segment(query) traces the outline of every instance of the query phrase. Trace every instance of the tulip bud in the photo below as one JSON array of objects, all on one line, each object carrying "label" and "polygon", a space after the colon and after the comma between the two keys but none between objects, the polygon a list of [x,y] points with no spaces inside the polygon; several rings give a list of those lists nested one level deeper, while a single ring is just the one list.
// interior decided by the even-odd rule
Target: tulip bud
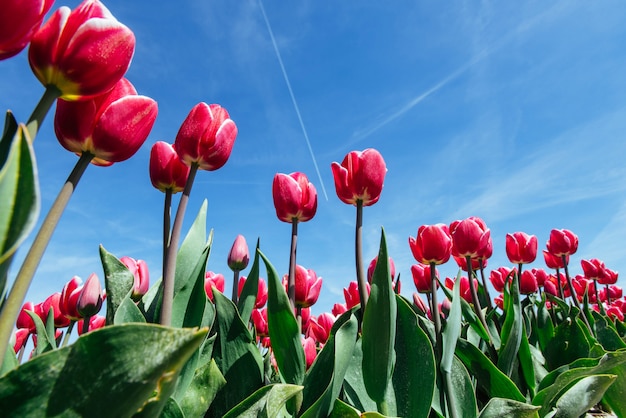
[{"label": "tulip bud", "polygon": [[452,255],[464,258],[468,256],[473,258],[477,258],[481,250],[487,245],[490,238],[490,232],[483,220],[477,217],[469,217],[469,218],[452,222],[449,229],[452,241]]},{"label": "tulip bud", "polygon": [[553,229],[550,234],[549,240],[547,242],[547,251],[554,255],[560,257],[564,255],[567,256],[574,254],[577,250],[578,246],[578,237],[570,231],[565,229]]},{"label": "tulip bud", "polygon": [[325,344],[329,337],[331,329],[336,319],[334,315],[326,312],[321,314],[316,317],[311,317],[309,323],[308,336],[313,337],[316,342],[320,344]]},{"label": "tulip bud", "polygon": [[316,358],[317,352],[315,341],[312,337],[308,337],[303,339],[302,338],[302,343],[305,355],[306,370],[310,368]]},{"label": "tulip bud", "polygon": [[66,149],[79,155],[86,152],[94,154],[93,165],[109,166],[116,162],[124,161],[135,154],[148,137],[157,116],[157,103],[150,98],[138,95],[132,84],[126,79],[121,79],[110,92],[90,99],[76,102],[69,102],[62,100],[58,100],[54,123],[55,133],[61,145]]},{"label": "tulip bud", "polygon": [[35,310],[34,304],[29,301],[24,303],[17,318],[16,323],[16,327],[19,329],[28,329],[32,332],[36,331],[35,330],[35,325],[33,320],[31,316],[26,312],[29,311],[34,312]]},{"label": "tulip bud", "polygon": [[84,284],[77,303],[77,311],[84,317],[90,317],[98,313],[102,307],[103,297],[100,281],[95,273],[92,273],[88,278]]},{"label": "tulip bud", "polygon": [[344,203],[348,204],[357,205],[357,201],[361,201],[363,206],[369,206],[375,204],[380,198],[387,169],[382,155],[376,149],[367,149],[363,151],[353,151],[347,154],[341,164],[333,162],[331,166],[337,195]]},{"label": "tulip bud", "polygon": [[278,173],[274,176],[272,190],[274,204],[277,216],[281,221],[291,223],[295,221],[304,222],[312,219],[316,212],[317,206],[317,193],[316,189],[312,183],[310,183],[306,175],[299,172],[288,174]]},{"label": "tulip bud", "polygon": [[437,224],[435,225],[422,225],[418,230],[416,238],[409,237],[409,245],[415,260],[423,264],[428,264],[433,263],[438,265],[447,262],[450,258],[452,246],[452,241],[448,227],[444,224]]},{"label": "tulip bud", "polygon": [[230,269],[234,271],[240,271],[246,268],[249,262],[249,251],[244,235],[238,235],[235,240],[232,246],[228,256],[227,263]]},{"label": "tulip bud", "polygon": [[63,288],[59,305],[61,312],[70,320],[76,321],[82,318],[82,316],[77,309],[77,302],[82,290],[82,281],[80,277],[74,276],[71,280],[67,282]]},{"label": "tulip bud", "polygon": [[133,288],[131,298],[136,302],[140,300],[147,292],[149,288],[149,272],[147,264],[144,260],[136,260],[130,257],[125,256],[119,259],[129,270],[134,278]]},{"label": "tulip bud", "polygon": [[[315,272],[311,269],[307,269],[299,265],[296,265],[295,284],[295,303],[296,307],[307,308],[315,304],[319,296],[322,284],[322,278],[317,276]],[[283,277],[283,284],[286,290],[287,288],[288,274]]]},{"label": "tulip bud", "polygon": [[230,156],[238,130],[236,125],[230,118],[226,109],[216,104],[208,105],[202,101],[192,109],[178,131],[175,142],[173,146],[180,157],[187,165],[197,164],[199,169],[211,171],[221,168],[227,161]]},{"label": "tulip bud", "polygon": [[163,192],[169,190],[174,194],[183,191],[190,171],[189,166],[182,162],[171,144],[162,141],[158,141],[152,146],[150,155],[149,172],[152,185],[157,189]]},{"label": "tulip bud", "polygon": [[7,0],[2,3],[2,14],[0,14],[0,61],[9,58],[21,52],[30,41],[37,29],[39,29],[44,17],[54,3],[54,0]]},{"label": "tulip bud", "polygon": [[[268,288],[266,283],[263,278],[258,278],[258,286],[257,295],[255,303],[255,309],[261,309],[267,303],[268,297]],[[238,296],[240,296],[244,286],[247,279],[245,276],[240,276],[238,283]]]},{"label": "tulip bud", "polygon": [[533,235],[529,235],[523,232],[514,232],[516,233],[506,235],[506,253],[509,260],[515,264],[524,264],[531,263],[535,260],[537,253],[537,237]]},{"label": "tulip bud", "polygon": [[131,30],[116,20],[107,8],[99,0],[84,0],[74,11],[64,6],[55,11],[46,23],[42,25],[32,38],[29,50],[29,61],[34,74],[44,86],[54,86],[60,90],[62,99],[74,100],[101,94],[111,90],[126,72],[129,67],[135,49],[135,38]]},{"label": "tulip bud", "polygon": [[214,298],[212,289],[213,285],[218,290],[223,293],[225,286],[225,279],[222,274],[211,272],[213,271],[209,271],[205,273],[205,292],[208,298],[213,302]]},{"label": "tulip bud", "polygon": [[[431,272],[431,266],[422,264],[411,265],[411,271],[416,288],[419,293],[430,293],[434,290],[432,289]],[[438,277],[438,274],[435,269],[435,271]]]}]

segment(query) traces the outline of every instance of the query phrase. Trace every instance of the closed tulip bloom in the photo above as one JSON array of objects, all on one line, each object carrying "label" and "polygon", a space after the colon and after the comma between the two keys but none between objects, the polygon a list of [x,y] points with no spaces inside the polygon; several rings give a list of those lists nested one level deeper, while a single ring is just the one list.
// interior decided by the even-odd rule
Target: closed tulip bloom
[{"label": "closed tulip bloom", "polygon": [[214,298],[212,288],[213,286],[222,293],[224,292],[225,284],[225,279],[222,274],[211,272],[213,271],[209,271],[205,273],[205,292],[208,298],[213,302]]},{"label": "closed tulip bloom", "polygon": [[423,313],[429,316],[430,317],[431,316],[430,311],[426,303],[419,295],[419,294],[414,292],[413,295],[413,304]]},{"label": "closed tulip bloom", "polygon": [[529,295],[538,291],[538,284],[535,275],[532,270],[524,270],[521,275],[519,285],[519,289],[521,294]]},{"label": "closed tulip bloom", "polygon": [[25,328],[20,328],[15,331],[13,348],[15,353],[17,353],[23,348],[24,348],[27,342],[30,335],[30,333],[29,329]]},{"label": "closed tulip bloom", "polygon": [[88,278],[84,284],[77,303],[77,311],[84,317],[90,317],[98,313],[102,307],[103,295],[100,282],[96,274],[92,273]]},{"label": "closed tulip bloom", "polygon": [[[255,304],[255,309],[260,309],[264,307],[267,302],[268,298],[268,287],[264,279],[259,277],[258,282],[258,287],[256,299]],[[244,286],[247,279],[245,276],[240,276],[238,283],[238,296],[240,296]]]},{"label": "closed tulip bloom", "polygon": [[36,30],[39,29],[45,15],[50,9],[55,0],[5,0],[2,4],[2,14],[0,14],[0,61],[9,58],[21,52],[30,41]]},{"label": "closed tulip bloom", "polygon": [[409,237],[409,246],[416,261],[425,264],[429,264],[433,263],[439,265],[447,262],[450,258],[452,246],[452,242],[448,227],[446,224],[437,224],[435,225],[423,225],[419,227],[416,238]]},{"label": "closed tulip bloom", "polygon": [[62,313],[70,320],[76,321],[82,318],[82,316],[78,311],[77,307],[78,299],[82,290],[83,284],[81,278],[77,276],[73,276],[64,286],[61,293],[61,297],[59,307]]},{"label": "closed tulip bloom", "polygon": [[42,304],[42,312],[45,318],[47,319],[48,312],[53,309],[54,320],[54,324],[56,328],[60,328],[65,327],[69,325],[70,321],[62,312],[60,308],[61,292],[55,292],[47,298]]},{"label": "closed tulip bloom", "polygon": [[340,303],[335,303],[332,308],[331,311],[331,312],[335,317],[339,317],[342,314],[348,310],[348,309],[345,303],[344,304]]},{"label": "closed tulip bloom", "polygon": [[531,270],[533,273],[537,281],[538,286],[542,287],[547,279],[548,279],[549,275],[544,269],[538,268],[532,268]]},{"label": "closed tulip bloom", "polygon": [[47,22],[42,25],[32,38],[29,50],[29,61],[34,74],[44,86],[55,86],[60,90],[62,99],[71,100],[98,95],[109,91],[124,75],[129,67],[135,49],[135,38],[131,30],[117,20],[99,0],[84,0],[74,11],[64,6],[55,11]]},{"label": "closed tulip bloom", "polygon": [[315,340],[311,336],[306,338],[302,339],[302,343],[305,355],[305,362],[307,371],[311,367],[316,357],[317,353],[316,344]]},{"label": "closed tulip bloom", "polygon": [[604,263],[600,260],[594,258],[594,259],[585,260],[581,260],[581,266],[583,270],[585,278],[592,280],[599,280],[604,278],[606,274],[606,267]]},{"label": "closed tulip bloom", "polygon": [[[432,287],[431,274],[431,266],[422,264],[411,265],[411,271],[414,283],[416,288],[419,293],[430,293],[433,291]],[[437,278],[439,274],[436,272]]]},{"label": "closed tulip bloom", "polygon": [[267,308],[262,309],[254,309],[251,314],[251,319],[255,327],[256,332],[257,336],[262,338],[264,337],[268,337],[269,335],[267,316]]},{"label": "closed tulip bloom", "polygon": [[277,216],[283,222],[291,223],[295,221],[304,222],[309,220],[314,217],[317,207],[317,192],[315,187],[308,179],[306,175],[300,172],[296,172],[289,174],[276,173],[273,180],[272,191],[274,204]]},{"label": "closed tulip bloom", "polygon": [[377,150],[369,148],[363,151],[352,151],[346,155],[341,164],[333,162],[331,166],[337,195],[343,203],[357,206],[357,201],[361,201],[363,206],[369,206],[375,204],[379,199],[382,191],[384,180],[387,170],[385,162],[381,154]]},{"label": "closed tulip bloom", "polygon": [[238,235],[235,240],[228,255],[227,262],[230,269],[234,271],[240,271],[246,268],[249,262],[249,250],[244,235]]},{"label": "closed tulip bloom", "polygon": [[325,312],[321,314],[316,317],[311,317],[309,323],[308,336],[313,337],[316,342],[320,344],[325,344],[327,341],[330,334],[331,329],[334,323],[336,318],[333,314]]},{"label": "closed tulip bloom", "polygon": [[601,301],[607,301],[609,297],[612,302],[623,297],[623,291],[621,287],[614,285],[610,285],[599,290],[599,297]]},{"label": "closed tulip bloom", "polygon": [[496,291],[501,293],[504,290],[505,284],[511,281],[513,276],[518,270],[514,268],[500,267],[490,272],[490,281]]},{"label": "closed tulip bloom", "polygon": [[488,243],[490,239],[490,232],[483,220],[477,217],[469,217],[469,218],[452,222],[449,229],[452,241],[452,255],[459,257],[465,257],[469,256],[473,258],[478,257],[479,253]]},{"label": "closed tulip bloom", "polygon": [[147,264],[144,260],[137,260],[127,256],[120,258],[120,260],[128,269],[133,276],[134,280],[131,298],[136,302],[140,300],[147,292],[149,288],[149,272]]},{"label": "closed tulip bloom", "polygon": [[[344,298],[346,302],[346,307],[348,310],[352,308],[360,303],[360,298],[359,294],[358,285],[356,281],[351,281],[348,286],[348,288],[343,288]],[[371,288],[370,284],[366,282],[366,290],[369,296]]]},{"label": "closed tulip bloom", "polygon": [[24,303],[17,318],[16,323],[16,327],[19,329],[27,329],[31,332],[35,332],[35,326],[34,322],[32,318],[26,311],[35,312],[35,305],[29,301]]},{"label": "closed tulip bloom", "polygon": [[[564,267],[562,257],[551,254],[548,250],[543,250],[544,259],[547,267],[551,269],[563,269]],[[569,256],[570,255],[566,256],[566,262],[569,263]]]},{"label": "closed tulip bloom", "polygon": [[181,159],[188,165],[197,164],[199,169],[211,171],[221,168],[227,161],[230,156],[238,131],[237,126],[230,118],[226,109],[217,104],[208,105],[202,102],[194,106],[180,127],[175,140],[174,147]]},{"label": "closed tulip bloom", "polygon": [[[471,295],[469,280],[466,276],[462,276],[459,280],[460,280],[460,295],[465,301],[469,303],[473,303]],[[455,282],[456,281],[450,278],[445,278],[445,287],[452,291],[454,288]],[[478,281],[475,279],[473,279],[474,288],[478,288]]]},{"label": "closed tulip bloom", "polygon": [[182,162],[171,144],[163,141],[158,141],[152,146],[150,155],[149,168],[149,172],[152,185],[157,189],[163,192],[170,191],[174,194],[183,191],[191,168]]},{"label": "closed tulip bloom", "polygon": [[526,264],[531,263],[536,259],[538,243],[536,236],[527,234],[523,232],[514,232],[516,233],[506,235],[506,253],[509,260],[515,264]]},{"label": "closed tulip bloom", "polygon": [[599,285],[600,284],[607,285],[611,285],[617,283],[618,277],[618,272],[610,269],[606,268],[604,277],[598,280]]},{"label": "closed tulip bloom", "polygon": [[[106,324],[106,317],[101,315],[94,315],[89,318],[89,327],[88,332],[90,332],[100,328],[103,328]],[[84,319],[77,322],[78,328],[78,334],[79,336],[84,334],[84,327],[83,325]]]},{"label": "closed tulip bloom", "polygon": [[[319,296],[322,284],[322,278],[317,276],[314,270],[310,269],[307,269],[300,265],[296,265],[295,284],[295,306],[301,308],[307,308],[315,304]],[[286,274],[283,279],[283,284],[287,290],[287,283],[288,277]]]},{"label": "closed tulip bloom", "polygon": [[578,237],[570,231],[565,229],[553,229],[550,234],[547,244],[547,250],[552,254],[560,257],[564,255],[567,256],[574,254],[577,250],[578,246]]},{"label": "closed tulip bloom", "polygon": [[132,84],[126,79],[121,79],[112,90],[107,93],[88,100],[73,102],[58,100],[54,123],[55,132],[59,141],[64,148],[79,155],[87,152],[94,155],[93,164],[103,166],[109,166],[114,163],[123,161],[134,155],[146,140],[154,124],[157,114],[157,103],[151,98],[138,95]]},{"label": "closed tulip bloom", "polygon": [[606,308],[606,312],[607,316],[613,320],[618,320],[622,322],[623,322],[625,318],[623,313],[618,307],[614,306],[609,306]]}]

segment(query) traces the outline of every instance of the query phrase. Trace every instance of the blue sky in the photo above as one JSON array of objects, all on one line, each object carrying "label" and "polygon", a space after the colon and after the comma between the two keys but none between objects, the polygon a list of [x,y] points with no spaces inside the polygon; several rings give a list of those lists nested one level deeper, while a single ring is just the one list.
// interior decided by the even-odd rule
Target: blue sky
[{"label": "blue sky", "polygon": [[[492,230],[494,253],[488,267],[509,265],[504,248],[505,234],[520,230],[537,236],[542,250],[552,228],[568,228],[580,236],[580,249],[571,260],[573,274],[580,272],[581,258],[601,258],[609,268],[626,273],[626,143],[625,10],[617,0],[598,2],[568,1],[542,2],[397,1],[392,4],[367,1],[326,2],[316,1],[283,2],[250,0],[162,2],[108,0],[104,4],[137,35],[136,53],[127,76],[140,93],[156,99],[160,112],[151,135],[134,158],[107,168],[89,166],[57,229],[27,298],[39,302],[77,274],[85,280],[93,271],[103,277],[98,254],[99,243],[119,257],[124,255],[147,260],[153,281],[160,277],[162,194],[151,187],[148,172],[149,147],[158,140],[172,141],[188,112],[199,101],[226,106],[240,131],[229,162],[217,172],[198,172],[185,221],[189,226],[204,199],[208,199],[208,227],[214,229],[214,244],[207,269],[226,274],[228,296],[231,276],[225,260],[236,234],[244,234],[251,249],[260,236],[261,247],[280,273],[287,272],[290,226],[277,220],[270,191],[274,173],[304,171],[319,190],[318,215],[299,227],[298,262],[325,279],[316,314],[343,300],[342,290],[354,277],[354,208],[341,202],[335,194],[330,163],[342,160],[347,151],[377,148],[386,160],[388,171],[380,202],[364,209],[364,254],[367,262],[376,255],[382,225],[407,297],[414,291],[409,267],[414,262],[407,242],[421,224],[446,223],[471,216],[481,216]],[[25,52],[0,64],[0,109],[12,109],[20,121],[26,120],[43,90],[29,69]],[[62,148],[54,138],[50,113],[36,142],[42,197],[42,218],[77,159]],[[453,261],[440,268],[442,276],[457,274]],[[26,242],[13,266],[14,275],[30,241]],[[77,0],[54,5],[76,7]],[[542,256],[531,266],[544,267]],[[272,28],[273,43],[262,10]]]}]

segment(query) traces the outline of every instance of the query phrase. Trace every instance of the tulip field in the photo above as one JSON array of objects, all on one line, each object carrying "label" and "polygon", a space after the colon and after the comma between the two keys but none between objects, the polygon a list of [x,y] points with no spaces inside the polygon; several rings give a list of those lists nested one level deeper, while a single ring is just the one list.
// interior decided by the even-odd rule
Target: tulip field
[{"label": "tulip field", "polygon": [[[505,238],[508,266],[487,267],[493,251],[492,231],[485,220],[472,214],[453,222],[418,226],[416,235],[407,230],[407,245],[416,262],[410,268],[413,281],[401,281],[381,227],[378,254],[373,260],[363,260],[363,212],[381,199],[387,168],[383,155],[373,148],[350,152],[331,166],[337,198],[354,212],[354,277],[343,284],[344,299],[335,301],[331,312],[312,314],[324,283],[314,270],[297,263],[298,225],[314,218],[318,207],[317,189],[303,172],[276,173],[271,188],[277,219],[290,225],[289,271],[281,276],[261,245],[240,235],[231,243],[215,242],[207,226],[205,201],[188,229],[182,228],[197,172],[218,170],[228,162],[239,131],[223,106],[198,102],[182,122],[173,143],[158,141],[151,145],[149,175],[155,192],[163,196],[162,272],[148,271],[146,261],[98,249],[104,274],[72,279],[43,301],[25,300],[34,276],[51,237],[85,170],[91,165],[107,166],[130,159],[148,139],[158,113],[156,100],[140,95],[125,76],[135,48],[135,36],[99,0],[85,0],[75,9],[53,7],[53,0],[6,1],[4,10],[20,19],[0,19],[0,60],[10,59],[27,47],[29,64],[42,87],[42,98],[27,121],[19,121],[7,110],[0,146],[0,417],[391,417],[452,417],[456,418],[626,416],[626,299],[617,283],[618,274],[598,259],[585,259],[578,265],[569,262],[579,245],[578,235],[567,229],[553,229],[545,245],[525,232],[494,231]],[[39,229],[35,229],[42,188],[52,187],[38,175],[33,145],[46,114],[54,118],[54,132],[61,146],[79,158]],[[232,246],[228,256],[229,276],[208,270],[207,261],[213,246]],[[459,267],[456,277],[440,277],[438,268],[449,262]],[[18,248],[26,254],[22,264],[13,263]],[[232,294],[224,295],[226,283],[232,281]],[[173,195],[181,193],[177,205],[172,205]],[[33,238],[29,248],[23,244],[27,236]]]}]

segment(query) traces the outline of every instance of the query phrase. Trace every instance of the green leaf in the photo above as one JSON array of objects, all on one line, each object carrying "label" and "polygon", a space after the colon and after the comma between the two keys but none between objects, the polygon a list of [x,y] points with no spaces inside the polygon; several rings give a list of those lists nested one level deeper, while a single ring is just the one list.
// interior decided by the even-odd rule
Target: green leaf
[{"label": "green leaf", "polygon": [[56,343],[54,339],[54,333],[51,339],[46,326],[38,315],[31,311],[26,310],[26,313],[31,317],[35,324],[37,339],[37,345],[34,352],[33,356],[37,356],[44,353],[56,348]]},{"label": "green leaf", "polygon": [[[200,326],[202,323],[206,307],[209,302],[204,287],[205,272],[210,250],[210,244],[206,243],[204,248],[199,258],[195,262],[195,268],[189,271],[190,276],[184,278],[185,285],[179,288],[177,292],[175,290],[172,308],[172,317],[171,324],[175,327],[189,327]],[[177,273],[177,279],[179,278]]]},{"label": "green leaf", "polygon": [[395,355],[394,348],[396,333],[396,324],[397,308],[395,294],[392,287],[384,229],[382,231],[377,265],[373,274],[369,299],[363,316],[362,331],[363,366],[363,378],[368,395],[379,404],[385,400],[385,395],[393,370],[395,362]]},{"label": "green leaf", "polygon": [[554,338],[550,340],[544,352],[547,368],[548,370],[552,370],[562,365],[570,363],[578,359],[588,357],[591,348],[579,321],[574,321],[569,317],[555,328]]},{"label": "green leaf", "polygon": [[295,396],[302,391],[302,386],[287,384],[274,384],[265,386],[254,393],[227,413],[223,418],[273,418],[277,416],[287,401]]},{"label": "green leaf", "polygon": [[396,414],[403,417],[428,417],[436,384],[436,368],[433,348],[427,335],[419,326],[417,316],[407,302],[397,294],[397,332],[395,344],[396,364],[392,378],[392,382],[396,400],[397,409]]},{"label": "green leaf", "polygon": [[[543,300],[538,303],[537,314],[537,326],[533,328],[533,332],[536,332],[538,341],[542,351],[546,351],[545,350],[548,344],[554,337],[554,325],[548,309],[545,300]],[[545,299],[545,293],[544,296]]]},{"label": "green leaf", "polygon": [[626,347],[626,343],[622,339],[617,332],[614,326],[607,318],[594,311],[593,313],[594,323],[593,327],[595,331],[595,335],[598,341],[606,351],[615,351]]},{"label": "green leaf", "polygon": [[359,411],[353,407],[338,399],[336,399],[334,405],[333,410],[329,417],[330,418],[360,418],[361,416]]},{"label": "green leaf", "polygon": [[257,240],[256,249],[253,264],[242,289],[238,302],[238,309],[243,321],[247,324],[250,320],[251,314],[255,306],[258,292],[259,270],[259,255],[258,251],[260,247],[260,240]]},{"label": "green leaf", "polygon": [[145,323],[146,321],[141,311],[130,297],[130,291],[118,307],[115,313],[113,322],[116,326],[124,323]]},{"label": "green leaf", "polygon": [[0,377],[17,367],[19,364],[15,352],[14,352],[12,344],[10,344],[6,351],[4,360],[0,366]]},{"label": "green leaf", "polygon": [[281,375],[286,383],[301,385],[305,375],[305,357],[299,328],[287,295],[275,269],[263,253],[258,251],[266,266],[268,278],[268,292],[267,315],[269,334],[276,362]]},{"label": "green leaf", "polygon": [[447,320],[442,332],[442,358],[440,366],[440,371],[451,373],[453,360],[458,338],[460,338],[462,323],[460,288],[460,279],[462,271],[459,271],[454,285],[450,311],[448,315]]},{"label": "green leaf", "polygon": [[82,336],[73,345],[38,356],[2,377],[0,381],[0,409],[5,416],[41,417],[58,416],[89,416],[112,417],[131,416],[137,411],[152,397],[157,395],[163,385],[174,379],[182,366],[205,338],[207,330],[176,329],[144,324],[126,324],[118,326],[111,326],[96,330]]},{"label": "green leaf", "polygon": [[472,375],[476,380],[479,387],[491,398],[500,398],[509,399],[521,402],[526,400],[524,396],[510,378],[497,368],[485,355],[485,354],[472,344],[463,339],[458,339],[456,353],[459,359],[463,362],[467,369],[472,371]]},{"label": "green leaf", "polygon": [[159,418],[185,418],[185,415],[180,407],[174,398],[168,398],[160,415]]},{"label": "green leaf", "polygon": [[454,403],[457,412],[456,417],[472,418],[477,416],[477,410],[476,399],[473,385],[467,370],[459,359],[454,357],[451,374],[452,387],[450,389],[450,395],[454,397]]},{"label": "green leaf", "polygon": [[[7,262],[35,225],[40,210],[40,201],[37,169],[34,151],[26,127],[22,124],[17,125],[12,113],[7,112],[4,131],[0,144],[0,265]],[[4,287],[5,277],[0,277],[0,289]]]},{"label": "green leaf", "polygon": [[301,409],[305,411],[301,417],[327,417],[331,412],[335,402],[341,390],[345,374],[350,363],[356,342],[358,330],[358,322],[354,315],[350,314],[347,320],[331,335],[306,375],[304,383],[303,399]]},{"label": "green leaf", "polygon": [[480,414],[478,418],[499,418],[503,417],[512,418],[539,418],[538,412],[539,407],[511,399],[491,398]]},{"label": "green leaf", "polygon": [[615,375],[596,375],[583,378],[579,380],[560,397],[556,403],[556,411],[555,418],[564,418],[577,417],[582,415],[599,402],[605,392],[614,381],[616,377]]},{"label": "green leaf", "polygon": [[124,300],[132,290],[134,285],[134,277],[128,269],[117,257],[110,253],[100,244],[99,251],[105,277],[106,301],[107,305],[106,324],[110,325],[115,323],[115,316],[118,309]]},{"label": "green leaf", "polygon": [[498,368],[511,378],[516,363],[518,351],[520,347],[523,331],[523,319],[521,307],[519,299],[518,278],[516,273],[509,285],[504,288],[504,310],[506,314],[501,334],[501,346],[498,355]]},{"label": "green leaf", "polygon": [[608,389],[605,393],[603,398],[603,402],[606,402],[617,416],[622,417],[626,416],[626,362],[624,362],[606,371],[607,374],[612,374],[616,376],[616,380]]},{"label": "green leaf", "polygon": [[218,391],[225,386],[226,382],[217,365],[213,359],[210,362],[196,369],[195,373],[180,402],[180,407],[186,417],[199,417],[203,416],[209,408]]},{"label": "green leaf", "polygon": [[213,287],[213,292],[216,309],[216,318],[217,338],[213,351],[213,357],[226,381],[225,385],[217,394],[209,409],[209,416],[222,416],[229,410],[249,396],[263,385],[263,361],[256,345],[251,336],[246,324],[243,323],[233,302]]}]

